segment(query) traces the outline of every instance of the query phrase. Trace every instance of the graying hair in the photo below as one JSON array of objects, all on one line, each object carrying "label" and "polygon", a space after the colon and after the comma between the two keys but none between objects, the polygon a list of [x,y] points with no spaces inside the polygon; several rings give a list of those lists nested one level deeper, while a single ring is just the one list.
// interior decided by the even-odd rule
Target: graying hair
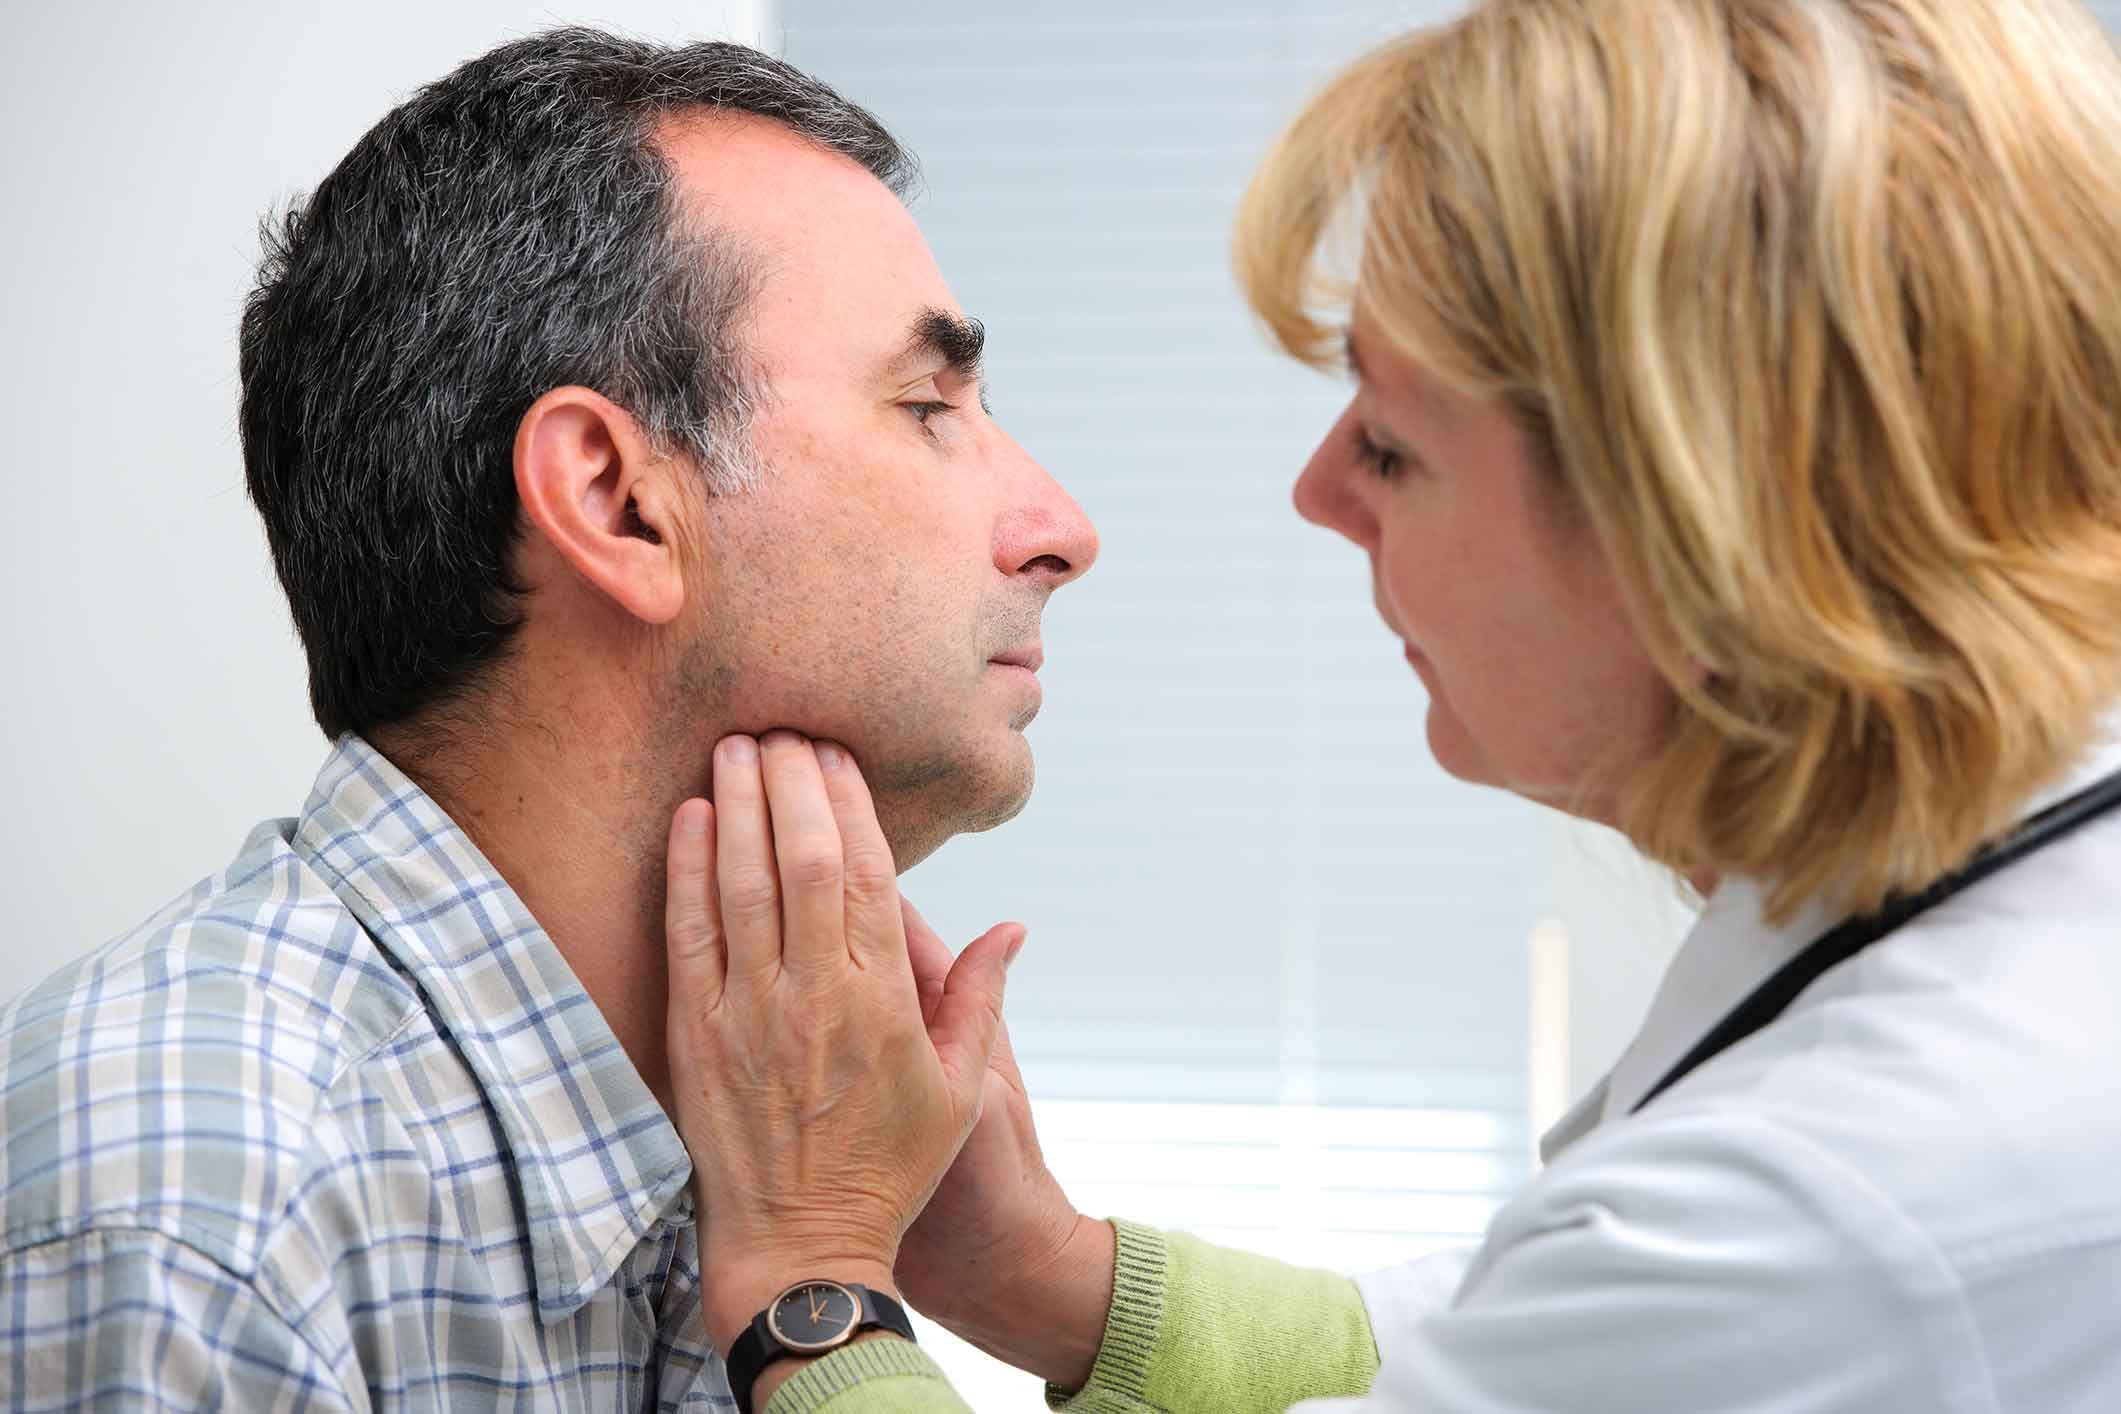
[{"label": "graying hair", "polygon": [[527,407],[550,388],[580,383],[623,406],[660,450],[696,465],[710,493],[737,494],[758,482],[748,427],[767,391],[743,338],[762,253],[685,211],[656,135],[664,119],[693,110],[757,114],[863,166],[903,199],[918,178],[914,160],[868,112],[774,57],[727,42],[670,47],[564,27],[495,48],[414,94],[367,133],[310,197],[263,227],[263,258],[240,328],[241,426],[247,476],[309,663],[312,710],[327,736],[399,721],[463,693],[520,629],[522,590],[509,573],[520,525],[511,464],[515,429]]}]

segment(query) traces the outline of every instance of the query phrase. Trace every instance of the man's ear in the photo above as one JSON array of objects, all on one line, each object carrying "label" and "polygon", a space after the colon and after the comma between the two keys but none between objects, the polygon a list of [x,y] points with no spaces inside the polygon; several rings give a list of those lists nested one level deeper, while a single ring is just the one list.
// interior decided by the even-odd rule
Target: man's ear
[{"label": "man's ear", "polygon": [[514,471],[519,502],[530,527],[583,578],[634,617],[650,624],[668,624],[684,606],[685,584],[677,549],[680,508],[676,462],[656,454],[630,415],[602,395],[577,385],[550,389],[529,408],[520,421],[514,447]]}]

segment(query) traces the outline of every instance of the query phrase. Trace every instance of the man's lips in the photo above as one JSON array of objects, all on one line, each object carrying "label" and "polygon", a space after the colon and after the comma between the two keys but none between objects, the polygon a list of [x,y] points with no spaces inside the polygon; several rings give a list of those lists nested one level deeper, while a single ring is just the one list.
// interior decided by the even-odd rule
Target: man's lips
[{"label": "man's lips", "polygon": [[1044,660],[1043,646],[1037,642],[993,656],[989,661],[995,664],[1020,668],[1035,673],[1042,667]]}]

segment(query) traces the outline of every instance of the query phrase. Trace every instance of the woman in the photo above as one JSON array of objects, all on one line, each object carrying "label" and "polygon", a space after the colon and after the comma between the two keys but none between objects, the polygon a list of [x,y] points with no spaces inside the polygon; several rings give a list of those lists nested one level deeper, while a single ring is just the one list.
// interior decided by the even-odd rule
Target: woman
[{"label": "woman", "polygon": [[[821,1360],[785,1357],[759,1311],[807,1277],[896,1289],[978,1344],[1055,1382],[1071,1410],[1260,1409],[1375,1388],[1368,1409],[2121,1409],[2121,1131],[2106,1096],[2121,1059],[2121,722],[2121,63],[2075,0],[1489,0],[1457,23],[1386,45],[1334,80],[1269,156],[1241,211],[1236,262],[1250,301],[1287,351],[1321,366],[1348,355],[1358,391],[1297,482],[1297,509],[1370,553],[1376,603],[1429,692],[1428,742],[1447,769],[1612,825],[1709,897],[1633,1045],[1546,1142],[1548,1165],[1497,1217],[1482,1246],[1353,1283],[1074,1213],[1044,1167],[1005,1040],[988,1053],[1012,931],[993,931],[956,962],[895,900],[852,763],[788,737],[716,763],[717,806],[682,809],[672,838],[673,1045],[702,1192],[710,1328],[739,1383],[778,1414],[962,1408],[914,1347],[879,1328]],[[854,1298],[811,1284],[782,1302],[778,1339],[851,1327]],[[782,890],[715,902],[713,878],[772,879]],[[1328,279],[1340,236],[1358,250],[1346,288]]]}]

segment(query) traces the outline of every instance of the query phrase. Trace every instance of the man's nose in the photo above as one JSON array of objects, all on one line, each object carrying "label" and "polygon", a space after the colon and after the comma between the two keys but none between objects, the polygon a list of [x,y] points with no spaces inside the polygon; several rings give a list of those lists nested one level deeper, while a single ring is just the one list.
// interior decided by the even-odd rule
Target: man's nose
[{"label": "man's nose", "polygon": [[1018,490],[998,527],[996,562],[1005,574],[1033,574],[1044,579],[1049,592],[1087,573],[1101,549],[1096,528],[1082,508],[1039,463],[1010,439],[1007,453],[1016,465]]}]

